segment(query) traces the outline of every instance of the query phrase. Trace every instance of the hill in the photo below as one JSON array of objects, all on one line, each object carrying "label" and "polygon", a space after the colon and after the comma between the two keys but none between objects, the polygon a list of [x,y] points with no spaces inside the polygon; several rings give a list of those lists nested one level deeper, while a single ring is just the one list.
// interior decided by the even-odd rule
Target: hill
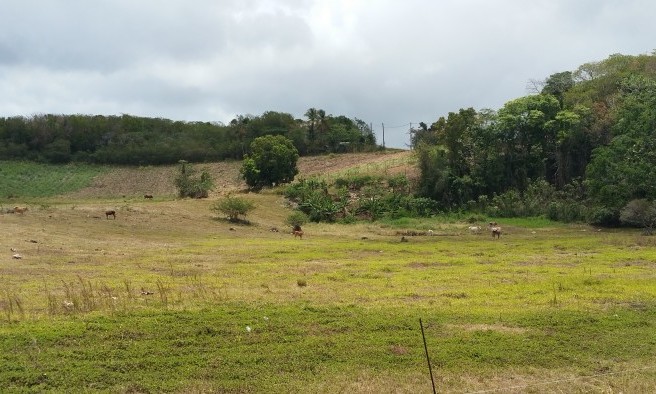
[{"label": "hill", "polygon": [[[102,167],[89,187],[63,195],[26,201],[28,212],[0,215],[0,347],[0,387],[7,392],[85,392],[258,393],[263,392],[354,393],[430,392],[424,352],[429,349],[440,392],[655,392],[656,314],[654,286],[655,240],[626,229],[595,231],[586,226],[554,223],[541,219],[503,219],[502,238],[467,231],[467,223],[445,216],[389,222],[307,223],[303,239],[292,237],[284,223],[291,210],[280,195],[267,191],[246,196],[257,205],[246,223],[234,224],[212,213],[213,199],[176,199],[170,182],[175,166],[131,168]],[[302,158],[300,177],[407,172],[412,177],[414,152],[391,152],[362,155],[333,155]],[[238,162],[208,164],[222,191],[240,189]],[[23,198],[11,198],[11,207],[22,204]],[[105,210],[115,210],[115,217],[106,218]],[[142,197],[145,191],[156,195],[153,200]]]},{"label": "hill", "polygon": [[[164,166],[128,167],[114,167],[110,170],[95,177],[90,186],[65,195],[66,198],[76,199],[95,198],[119,198],[125,196],[133,197],[148,194],[159,196],[174,196],[176,192],[173,182],[177,168],[174,164]],[[363,172],[375,174],[390,174],[405,173],[411,178],[415,176],[416,172],[411,151],[384,151],[386,152],[333,154],[327,155],[301,157],[298,163],[299,173],[296,179],[318,176],[330,177],[351,172]],[[217,186],[213,194],[217,195],[232,191],[245,189],[246,185],[240,177],[239,171],[241,164],[240,160],[201,164],[194,164],[198,168],[206,168],[212,176]]]}]

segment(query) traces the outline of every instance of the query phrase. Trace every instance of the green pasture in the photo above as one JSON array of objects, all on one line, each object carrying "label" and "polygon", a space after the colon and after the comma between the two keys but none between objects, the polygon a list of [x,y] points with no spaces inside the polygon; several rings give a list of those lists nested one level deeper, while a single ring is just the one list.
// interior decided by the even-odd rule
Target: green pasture
[{"label": "green pasture", "polygon": [[[303,239],[294,238],[282,223],[289,212],[277,194],[244,195],[258,206],[249,218],[251,225],[234,225],[210,212],[211,200],[157,200],[51,201],[24,214],[1,214],[0,299],[0,386],[3,392],[105,392],[132,393],[165,392],[187,393],[226,392],[418,393],[432,391],[419,321],[423,324],[437,392],[654,392],[656,388],[656,238],[640,236],[640,231],[597,229],[588,226],[555,224],[541,219],[500,221],[505,233],[496,241],[488,233],[469,235],[466,221],[441,218],[346,225],[308,224]],[[104,209],[117,209],[116,220],[104,218]]]},{"label": "green pasture", "polygon": [[0,161],[0,200],[13,199],[20,199],[38,197],[48,197],[62,194],[80,189],[89,185],[95,176],[99,175],[106,171],[106,167],[94,166],[79,164],[62,165],[40,164],[32,162]]}]

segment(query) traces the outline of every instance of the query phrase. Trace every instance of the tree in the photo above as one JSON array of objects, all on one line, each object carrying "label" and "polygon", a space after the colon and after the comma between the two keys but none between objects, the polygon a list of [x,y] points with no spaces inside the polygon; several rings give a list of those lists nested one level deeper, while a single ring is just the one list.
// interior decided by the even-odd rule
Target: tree
[{"label": "tree", "polygon": [[180,160],[179,172],[174,181],[180,197],[204,198],[208,197],[209,191],[213,189],[214,185],[213,181],[208,171],[204,169],[198,175],[195,168],[194,168],[184,160]]},{"label": "tree", "polygon": [[225,214],[230,222],[240,222],[240,216],[246,216],[248,212],[254,209],[256,205],[251,201],[243,198],[228,196],[223,199],[216,202],[210,209],[216,212]]},{"label": "tree", "polygon": [[656,202],[643,199],[636,199],[629,202],[620,212],[620,221],[625,224],[643,228],[643,232],[647,235],[652,235],[655,227],[656,227]]},{"label": "tree", "polygon": [[269,135],[256,138],[250,145],[251,154],[245,156],[242,166],[241,171],[242,176],[249,187],[256,189],[277,184],[287,183],[292,181],[298,172],[297,161],[299,156],[298,151],[293,144],[291,140],[281,135]]},{"label": "tree", "polygon": [[307,132],[308,139],[308,143],[311,152],[313,151],[316,139],[316,124],[318,117],[318,110],[314,108],[310,108],[306,111],[305,116],[307,117],[308,121],[307,125],[308,129],[308,134]]},{"label": "tree", "polygon": [[570,89],[574,86],[574,79],[571,71],[567,71],[553,74],[545,81],[544,86],[541,92],[543,94],[548,94],[552,95],[558,99],[562,106],[563,102],[564,94]]},{"label": "tree", "polygon": [[656,80],[642,77],[636,77],[625,80],[623,88],[626,93],[617,115],[618,120],[613,130],[614,136],[608,145],[599,147],[593,151],[592,158],[586,169],[586,183],[590,196],[596,204],[601,205],[617,213],[630,201],[634,199],[656,200]]},{"label": "tree", "polygon": [[512,187],[521,191],[525,190],[531,180],[544,178],[553,183],[555,176],[556,142],[553,128],[548,126],[560,109],[560,104],[553,95],[541,95],[528,96],[509,101],[499,111],[496,126],[499,140],[503,142],[502,153],[505,163],[505,177]]}]

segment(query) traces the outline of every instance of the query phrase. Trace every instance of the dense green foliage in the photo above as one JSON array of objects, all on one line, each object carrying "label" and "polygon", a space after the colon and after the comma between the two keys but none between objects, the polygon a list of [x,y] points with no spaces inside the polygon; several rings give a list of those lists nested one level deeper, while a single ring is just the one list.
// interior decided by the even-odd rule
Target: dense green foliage
[{"label": "dense green foliage", "polygon": [[256,138],[251,144],[250,149],[251,153],[244,156],[241,173],[247,185],[252,188],[257,189],[267,186],[272,186],[277,184],[290,183],[298,172],[297,163],[299,156],[298,152],[292,141],[285,137],[280,135],[275,136],[269,135]]},{"label": "dense green foliage", "polygon": [[[418,192],[437,201],[442,209],[465,209],[473,207],[507,216],[518,215],[547,215],[554,218],[570,220],[585,220],[598,224],[618,224],[621,209],[634,199],[656,200],[656,54],[634,56],[614,55],[603,61],[585,64],[574,71],[553,74],[543,82],[541,92],[509,101],[498,111],[463,109],[440,118],[429,126],[423,123],[411,132],[411,141],[418,154],[421,173]],[[538,184],[543,191],[537,206],[531,186]]]},{"label": "dense green foliage", "polygon": [[186,122],[157,118],[149,118],[126,115],[119,116],[63,115],[46,114],[29,117],[0,118],[0,160],[12,160],[17,159],[53,163],[83,162],[94,163],[141,165],[156,164],[172,164],[182,160],[193,162],[203,162],[242,158],[255,138],[266,135],[282,135],[292,140],[300,154],[316,153],[368,151],[376,149],[375,137],[370,127],[361,120],[329,115],[322,110],[315,110],[309,120],[295,119],[291,114],[268,111],[259,116],[239,116],[227,125],[207,122]]},{"label": "dense green foliage", "polygon": [[306,224],[309,220],[308,216],[304,213],[300,211],[295,211],[288,215],[285,221],[286,224],[292,228],[300,227],[301,226]]},{"label": "dense green foliage", "polygon": [[204,169],[199,173],[193,166],[184,161],[180,161],[179,171],[174,181],[175,185],[178,190],[178,195],[183,198],[187,197],[196,198],[207,198],[210,192],[214,187],[214,183],[208,171]]},{"label": "dense green foliage", "polygon": [[327,181],[316,178],[303,179],[287,187],[284,192],[286,197],[295,203],[299,210],[308,216],[309,220],[316,222],[332,222],[339,221],[348,223],[358,220],[375,220],[385,218],[412,217],[426,217],[438,213],[437,202],[429,198],[417,197],[410,191],[408,178],[403,175],[399,175],[388,177],[376,177],[368,175],[357,175],[344,178],[337,178],[331,185]]},{"label": "dense green foliage", "polygon": [[45,197],[59,195],[78,190],[91,184],[94,177],[106,171],[107,168],[93,165],[79,164],[58,165],[44,164],[22,161],[1,161],[0,166],[0,198]]}]

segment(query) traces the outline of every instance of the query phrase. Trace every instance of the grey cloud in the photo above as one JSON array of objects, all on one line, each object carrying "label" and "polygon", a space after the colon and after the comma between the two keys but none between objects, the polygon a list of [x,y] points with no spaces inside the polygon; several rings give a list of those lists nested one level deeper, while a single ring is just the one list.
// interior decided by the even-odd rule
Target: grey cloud
[{"label": "grey cloud", "polygon": [[[359,118],[374,125],[380,136],[381,124],[400,125],[422,121],[429,123],[462,107],[497,108],[509,100],[525,94],[528,79],[544,79],[553,73],[573,69],[583,63],[603,59],[614,53],[636,54],[653,51],[656,28],[651,20],[656,11],[656,3],[645,0],[540,0],[529,2],[517,0],[448,0],[436,2],[421,0],[357,0],[330,2],[315,0],[221,0],[169,1],[145,0],[9,0],[2,5],[3,22],[0,33],[0,116],[37,113],[127,113],[176,119],[227,122],[236,114],[258,114],[267,110],[286,111],[300,118],[308,107],[323,108],[329,113]],[[403,146],[407,139],[405,128],[385,130],[388,145]]]}]

